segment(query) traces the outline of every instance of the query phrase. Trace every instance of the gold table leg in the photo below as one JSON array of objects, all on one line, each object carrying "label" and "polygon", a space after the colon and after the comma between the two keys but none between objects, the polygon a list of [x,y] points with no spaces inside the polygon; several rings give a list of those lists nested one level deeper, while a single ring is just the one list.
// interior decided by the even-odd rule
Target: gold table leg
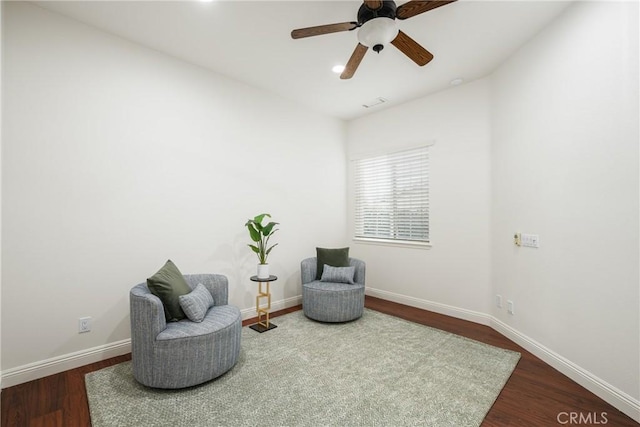
[{"label": "gold table leg", "polygon": [[[270,289],[270,281],[277,280],[277,276],[271,276],[267,279],[262,280],[256,276],[251,277],[252,281],[258,282],[258,292],[256,298],[256,310],[258,317],[257,322],[249,327],[260,333],[276,328],[277,326],[270,322],[271,296]],[[266,305],[262,307],[260,306],[261,302],[265,303],[264,298],[266,298]],[[266,289],[263,290],[263,284],[266,284]]]},{"label": "gold table leg", "polygon": [[[270,324],[269,317],[269,313],[271,305],[270,282],[259,282],[258,281],[259,287],[258,293],[256,297],[256,309],[258,316],[258,324],[263,326],[268,329]],[[267,306],[263,308],[260,308],[260,298],[267,298]],[[262,283],[266,283],[266,292],[262,291]],[[263,315],[266,320],[265,322],[263,319]]]}]

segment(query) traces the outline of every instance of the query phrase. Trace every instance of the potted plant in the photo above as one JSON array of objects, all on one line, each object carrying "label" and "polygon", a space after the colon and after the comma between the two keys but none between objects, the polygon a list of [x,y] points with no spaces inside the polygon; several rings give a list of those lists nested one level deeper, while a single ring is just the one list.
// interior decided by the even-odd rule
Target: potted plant
[{"label": "potted plant", "polygon": [[271,251],[278,243],[275,244],[269,247],[268,244],[270,237],[279,229],[273,228],[280,223],[270,222],[265,225],[261,225],[265,217],[271,218],[270,214],[265,213],[248,220],[245,225],[248,229],[251,240],[256,244],[247,244],[257,256],[259,261],[257,275],[260,278],[269,278],[269,272],[267,258]]}]

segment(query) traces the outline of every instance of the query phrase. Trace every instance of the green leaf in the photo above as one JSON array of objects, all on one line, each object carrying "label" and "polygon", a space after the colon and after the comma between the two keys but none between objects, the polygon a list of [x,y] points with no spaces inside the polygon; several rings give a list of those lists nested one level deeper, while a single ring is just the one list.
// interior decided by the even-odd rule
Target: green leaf
[{"label": "green leaf", "polygon": [[254,227],[254,225],[249,223],[247,226],[251,239],[255,242],[256,242],[260,241],[261,237],[261,233]]},{"label": "green leaf", "polygon": [[255,217],[253,221],[261,226],[261,223],[265,216],[266,217],[271,217],[270,214],[265,213],[260,215],[259,215]]},{"label": "green leaf", "polygon": [[259,248],[254,245],[248,244],[249,247],[257,254],[259,254]]},{"label": "green leaf", "polygon": [[272,230],[274,226],[280,224],[276,222],[270,222],[270,223],[266,225],[262,231],[263,235],[268,236],[271,234],[272,234]]},{"label": "green leaf", "polygon": [[265,259],[266,259],[266,255],[270,255],[269,254],[274,247],[278,245],[278,243],[277,243],[273,245],[266,251],[265,255]]}]

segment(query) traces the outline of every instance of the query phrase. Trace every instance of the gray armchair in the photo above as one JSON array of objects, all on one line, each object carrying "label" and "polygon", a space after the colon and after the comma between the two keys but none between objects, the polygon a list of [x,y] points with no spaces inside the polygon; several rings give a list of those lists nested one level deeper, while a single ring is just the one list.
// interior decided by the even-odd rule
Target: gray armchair
[{"label": "gray armchair", "polygon": [[144,282],[132,288],[130,292],[131,336],[133,373],[136,380],[149,387],[171,389],[193,386],[213,379],[225,373],[235,365],[239,356],[241,339],[241,314],[238,308],[228,304],[228,281],[225,276],[214,274],[183,275],[192,290],[200,282],[209,290],[214,300],[214,306],[210,307],[202,323],[196,323],[186,319],[176,322],[166,322],[163,306],[159,298],[152,294]]},{"label": "gray armchair", "polygon": [[365,291],[365,262],[354,258],[349,258],[350,266],[355,266],[354,284],[323,282],[316,280],[317,264],[317,257],[304,259],[301,263],[301,268],[303,311],[306,316],[312,319],[324,322],[344,322],[354,320],[362,316],[364,307]]}]

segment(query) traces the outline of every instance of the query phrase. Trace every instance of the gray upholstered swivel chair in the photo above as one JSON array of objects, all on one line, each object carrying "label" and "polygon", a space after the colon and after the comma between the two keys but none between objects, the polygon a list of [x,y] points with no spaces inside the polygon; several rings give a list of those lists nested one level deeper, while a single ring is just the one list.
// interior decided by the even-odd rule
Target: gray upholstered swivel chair
[{"label": "gray upholstered swivel chair", "polygon": [[316,280],[317,257],[304,259],[301,263],[301,268],[303,311],[306,316],[312,319],[323,322],[344,322],[354,320],[362,316],[364,307],[365,291],[365,262],[354,258],[349,258],[350,266],[355,266],[354,284],[323,282]]},{"label": "gray upholstered swivel chair", "polygon": [[213,274],[183,275],[192,290],[199,283],[203,284],[212,295],[215,305],[209,308],[203,321],[198,323],[185,319],[175,322],[166,322],[162,303],[159,298],[152,294],[145,283],[137,284],[130,292],[131,335],[133,373],[136,380],[149,387],[168,389],[183,388],[203,383],[224,374],[236,364],[240,352],[241,334],[241,314],[238,308],[228,304],[228,281],[225,276]]}]

